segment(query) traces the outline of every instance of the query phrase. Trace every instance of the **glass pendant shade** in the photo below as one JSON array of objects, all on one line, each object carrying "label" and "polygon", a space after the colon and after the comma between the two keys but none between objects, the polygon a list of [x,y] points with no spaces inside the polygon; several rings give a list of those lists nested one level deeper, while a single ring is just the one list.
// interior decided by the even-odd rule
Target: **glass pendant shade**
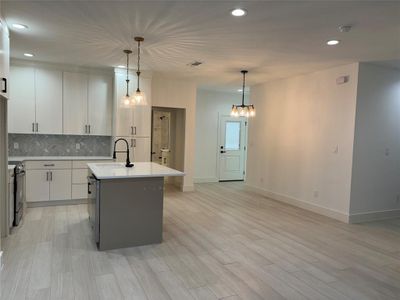
[{"label": "glass pendant shade", "polygon": [[143,105],[147,105],[146,96],[145,98],[145,93],[143,91],[137,90],[133,96],[132,98],[133,104],[133,105],[137,105],[139,106]]},{"label": "glass pendant shade", "polygon": [[132,99],[129,93],[129,81],[130,83],[129,76],[129,55],[133,52],[130,50],[125,50],[123,51],[126,55],[126,81],[126,91],[125,95],[121,97],[120,102],[120,106],[123,108],[128,108],[132,106]]}]

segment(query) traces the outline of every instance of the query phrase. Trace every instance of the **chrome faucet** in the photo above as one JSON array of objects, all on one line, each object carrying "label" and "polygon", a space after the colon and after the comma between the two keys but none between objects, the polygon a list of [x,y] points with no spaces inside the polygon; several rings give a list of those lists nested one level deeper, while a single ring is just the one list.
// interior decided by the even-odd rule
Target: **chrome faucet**
[{"label": "chrome faucet", "polygon": [[[125,166],[128,168],[130,168],[134,166],[130,161],[129,156],[129,145],[126,139],[122,138],[118,138],[114,143],[113,159],[116,159],[116,153],[121,153],[126,152],[127,157],[126,158],[126,162]],[[126,144],[126,151],[116,151],[116,146],[117,142],[121,141],[121,140],[125,142]]]}]

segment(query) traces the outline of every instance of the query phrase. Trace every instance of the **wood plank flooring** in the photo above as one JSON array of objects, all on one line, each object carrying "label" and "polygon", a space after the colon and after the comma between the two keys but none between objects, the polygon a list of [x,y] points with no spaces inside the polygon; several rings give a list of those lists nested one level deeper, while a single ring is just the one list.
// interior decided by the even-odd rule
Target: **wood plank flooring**
[{"label": "wood plank flooring", "polygon": [[23,225],[11,236],[5,240],[4,268],[1,281],[2,299],[155,299],[241,300],[264,299],[400,299],[400,219],[357,225],[349,225],[245,191],[241,183],[217,183],[213,184],[198,184],[194,193],[181,193],[172,189],[166,192],[164,214],[164,240],[162,244],[100,252],[95,249],[85,205],[76,205],[28,209]]}]

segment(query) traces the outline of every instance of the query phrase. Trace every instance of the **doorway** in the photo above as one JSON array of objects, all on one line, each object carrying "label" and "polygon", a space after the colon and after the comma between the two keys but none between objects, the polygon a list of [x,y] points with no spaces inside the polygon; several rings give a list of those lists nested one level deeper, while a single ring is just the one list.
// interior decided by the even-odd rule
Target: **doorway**
[{"label": "doorway", "polygon": [[240,117],[220,116],[219,121],[218,143],[219,147],[218,152],[218,169],[219,181],[243,181],[245,178],[245,169],[247,145],[247,119],[244,117]]}]

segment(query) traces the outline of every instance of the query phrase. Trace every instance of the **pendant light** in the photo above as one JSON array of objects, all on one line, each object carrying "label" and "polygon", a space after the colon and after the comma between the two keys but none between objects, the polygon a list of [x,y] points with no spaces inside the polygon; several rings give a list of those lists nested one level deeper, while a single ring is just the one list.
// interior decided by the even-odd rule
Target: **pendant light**
[{"label": "pendant light", "polygon": [[231,116],[236,117],[254,117],[256,113],[255,110],[254,105],[250,104],[251,105],[246,105],[244,104],[245,90],[245,80],[246,74],[249,72],[246,70],[242,70],[241,73],[243,74],[243,78],[242,97],[242,103],[239,105],[232,105],[231,114]]},{"label": "pendant light", "polygon": [[134,39],[138,44],[137,63],[137,73],[136,71],[137,77],[137,89],[134,95],[133,96],[133,104],[136,105],[147,105],[147,103],[144,92],[140,90],[140,73],[141,75],[140,68],[140,55],[141,47],[140,49],[141,44],[144,40],[144,38],[142,37],[135,37]]},{"label": "pendant light", "polygon": [[127,59],[126,68],[126,94],[122,97],[121,102],[121,106],[125,107],[129,107],[131,104],[131,97],[129,93],[129,81],[130,83],[129,76],[129,55],[133,52],[130,50],[123,50],[123,51],[126,55]]}]

